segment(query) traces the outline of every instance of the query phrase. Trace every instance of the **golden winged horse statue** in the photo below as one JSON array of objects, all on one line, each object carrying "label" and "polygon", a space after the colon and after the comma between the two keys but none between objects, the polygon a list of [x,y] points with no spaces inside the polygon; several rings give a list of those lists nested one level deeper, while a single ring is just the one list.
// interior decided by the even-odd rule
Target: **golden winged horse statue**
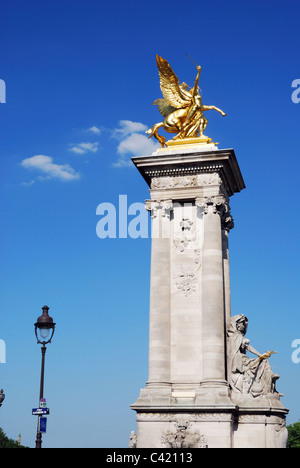
[{"label": "golden winged horse statue", "polygon": [[180,84],[178,78],[166,60],[157,55],[156,57],[160,81],[160,87],[164,98],[155,100],[153,104],[158,106],[160,112],[165,119],[161,122],[157,123],[150,129],[146,131],[150,138],[154,136],[160,143],[162,147],[166,146],[166,138],[158,134],[158,129],[163,127],[166,132],[171,133],[176,133],[172,140],[196,138],[201,138],[204,142],[212,141],[203,135],[208,122],[202,112],[209,110],[215,110],[223,116],[227,115],[222,110],[214,106],[209,106],[203,105],[198,84],[201,71],[201,66],[197,66],[197,74],[193,88],[189,88],[189,86],[185,83]]}]

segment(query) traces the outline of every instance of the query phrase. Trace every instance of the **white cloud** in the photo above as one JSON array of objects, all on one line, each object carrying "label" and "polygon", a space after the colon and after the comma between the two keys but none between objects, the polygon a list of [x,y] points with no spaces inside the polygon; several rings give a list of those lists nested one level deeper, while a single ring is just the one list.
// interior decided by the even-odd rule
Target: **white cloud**
[{"label": "white cloud", "polygon": [[94,126],[93,126],[87,130],[89,131],[87,132],[91,132],[98,135],[102,132],[101,131],[98,127]]},{"label": "white cloud", "polygon": [[156,150],[157,146],[153,141],[147,138],[147,136],[137,133],[133,133],[121,141],[118,147],[118,153],[122,155],[123,154],[129,153],[135,156],[142,156],[152,154],[152,152]]},{"label": "white cloud", "polygon": [[[80,174],[75,171],[71,166],[67,164],[61,165],[54,163],[52,157],[44,155],[37,155],[32,157],[24,159],[21,163],[22,167],[29,170],[34,170],[40,172],[41,175],[37,178],[40,180],[53,179],[58,179],[62,181],[71,181],[80,179]],[[34,183],[32,181],[30,184]]]},{"label": "white cloud", "polygon": [[80,143],[70,148],[69,151],[78,154],[85,154],[89,152],[96,153],[99,149],[99,142],[88,142],[84,143]]},{"label": "white cloud", "polygon": [[160,145],[149,139],[145,134],[145,132],[148,128],[145,124],[138,122],[134,122],[127,120],[121,120],[119,123],[119,127],[113,131],[113,136],[120,141],[117,150],[119,157],[116,163],[113,164],[114,167],[119,167],[132,166],[132,163],[128,157],[133,156],[143,156],[152,154]]},{"label": "white cloud", "polygon": [[113,131],[115,138],[121,138],[129,135],[133,133],[144,132],[148,129],[148,127],[142,123],[138,122],[134,122],[129,120],[123,120],[119,121],[119,127]]}]

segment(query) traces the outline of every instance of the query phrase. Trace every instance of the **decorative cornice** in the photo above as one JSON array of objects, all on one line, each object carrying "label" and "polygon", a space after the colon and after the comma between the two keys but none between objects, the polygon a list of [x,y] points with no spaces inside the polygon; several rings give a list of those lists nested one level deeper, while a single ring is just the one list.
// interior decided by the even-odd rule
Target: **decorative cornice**
[{"label": "decorative cornice", "polygon": [[212,165],[214,166],[208,165],[205,166],[201,165],[195,165],[190,166],[185,166],[169,168],[159,168],[150,170],[145,170],[145,175],[151,177],[151,178],[156,177],[180,176],[193,175],[205,173],[212,173],[219,172],[223,168],[223,164]]},{"label": "decorative cornice", "polygon": [[169,155],[151,156],[135,157],[131,159],[150,187],[153,178],[185,176],[192,176],[200,174],[208,174],[217,173],[219,176],[229,197],[245,188],[244,181],[237,162],[234,150],[230,149],[226,150],[220,150],[197,153],[181,154],[180,153]]}]

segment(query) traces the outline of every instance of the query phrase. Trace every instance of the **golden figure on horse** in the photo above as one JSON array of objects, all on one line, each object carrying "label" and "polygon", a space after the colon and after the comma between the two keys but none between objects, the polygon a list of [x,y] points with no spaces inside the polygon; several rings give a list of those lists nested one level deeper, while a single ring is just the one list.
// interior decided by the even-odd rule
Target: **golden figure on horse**
[{"label": "golden figure on horse", "polygon": [[194,87],[190,88],[186,83],[179,84],[178,78],[166,60],[157,55],[156,57],[160,80],[160,85],[163,96],[164,97],[153,102],[154,105],[157,105],[160,112],[164,118],[163,122],[157,123],[150,129],[146,131],[150,139],[153,135],[159,141],[162,147],[166,146],[166,138],[158,134],[158,129],[163,127],[166,132],[171,133],[176,133],[172,140],[198,138],[204,142],[212,141],[203,135],[208,122],[202,112],[209,110],[215,110],[223,116],[227,115],[222,110],[214,106],[209,106],[203,105],[198,84],[201,71],[201,66],[197,66],[198,71],[195,81]]}]

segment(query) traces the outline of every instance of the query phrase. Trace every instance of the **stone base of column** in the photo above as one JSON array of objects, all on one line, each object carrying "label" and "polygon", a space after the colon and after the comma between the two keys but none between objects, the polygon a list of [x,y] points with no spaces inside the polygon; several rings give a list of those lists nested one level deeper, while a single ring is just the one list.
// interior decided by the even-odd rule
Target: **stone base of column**
[{"label": "stone base of column", "polygon": [[287,410],[283,408],[257,407],[240,407],[233,404],[227,406],[217,405],[198,405],[191,399],[186,398],[176,399],[178,403],[166,405],[167,395],[161,394],[161,400],[153,401],[153,393],[148,405],[136,404],[131,407],[137,411],[137,424],[138,434],[136,440],[136,448],[285,448],[287,440],[286,418]]},{"label": "stone base of column", "polygon": [[196,404],[216,406],[224,408],[231,408],[235,407],[230,398],[230,392],[229,387],[226,381],[202,381],[199,388],[196,391],[196,395],[195,400]]},{"label": "stone base of column", "polygon": [[138,411],[142,408],[148,408],[150,411],[153,404],[155,406],[165,405],[169,405],[171,401],[172,394],[172,390],[171,386],[163,385],[155,385],[151,386],[148,386],[142,389],[141,389],[139,398],[131,407],[133,410]]},{"label": "stone base of column", "polygon": [[236,407],[235,403],[232,402],[228,385],[226,381],[206,381],[199,384],[200,385],[186,384],[152,384],[154,383],[148,384],[145,388],[141,389],[139,399],[130,407],[134,410],[139,411],[141,407],[146,408],[151,411],[152,405],[157,406],[161,405],[166,406],[174,411],[180,405],[186,406],[187,405],[192,408],[197,407],[208,406],[213,408],[232,409]]},{"label": "stone base of column", "polygon": [[289,411],[283,408],[281,410],[268,407],[263,408],[239,407],[233,427],[233,448],[286,448],[288,433],[286,426],[286,414]]},{"label": "stone base of column", "polygon": [[183,406],[173,411],[169,408],[162,409],[158,408],[154,411],[149,412],[145,411],[138,412],[137,417],[138,435],[136,448],[164,448],[168,449],[200,448],[232,448],[232,435],[233,431],[234,417],[232,413],[219,411],[210,408],[197,410],[198,409],[189,410]]},{"label": "stone base of column", "polygon": [[232,448],[233,438],[232,440],[233,427],[237,407],[230,399],[228,386],[225,381],[212,388],[212,381],[209,387],[192,385],[154,386],[149,386],[141,390],[140,397],[131,408],[137,412],[137,424],[138,428],[137,443],[137,448],[225,448]]},{"label": "stone base of column", "polygon": [[169,407],[164,410],[158,407],[156,411],[149,412],[145,410],[137,413],[138,435],[135,448],[265,448],[285,448],[288,436],[285,421],[285,413],[268,409],[263,412],[244,408],[233,411],[216,410],[215,408],[203,407],[192,411],[182,408],[172,412]]}]

